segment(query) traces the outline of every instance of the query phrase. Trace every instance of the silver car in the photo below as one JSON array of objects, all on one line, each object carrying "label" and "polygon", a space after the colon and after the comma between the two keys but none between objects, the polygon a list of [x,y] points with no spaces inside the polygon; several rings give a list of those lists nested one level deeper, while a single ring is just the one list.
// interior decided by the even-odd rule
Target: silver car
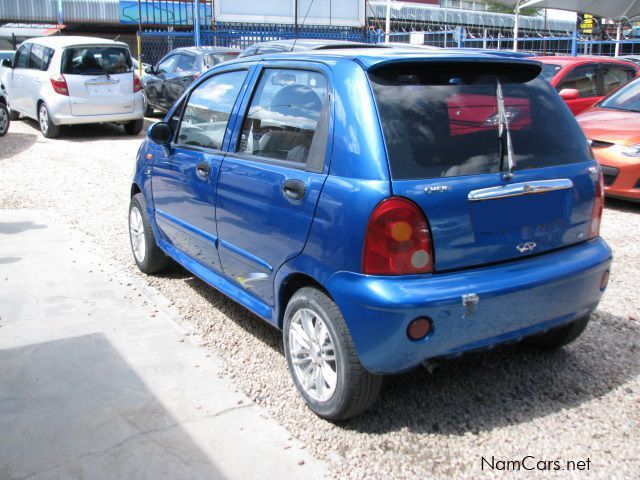
[{"label": "silver car", "polygon": [[62,125],[114,122],[123,125],[127,134],[136,135],[143,129],[144,100],[139,78],[134,71],[130,51],[125,43],[91,37],[60,36],[26,40],[20,45],[12,61],[4,61],[0,79],[7,92],[12,119],[16,119],[20,114],[37,120],[44,137],[53,138],[58,136]]}]

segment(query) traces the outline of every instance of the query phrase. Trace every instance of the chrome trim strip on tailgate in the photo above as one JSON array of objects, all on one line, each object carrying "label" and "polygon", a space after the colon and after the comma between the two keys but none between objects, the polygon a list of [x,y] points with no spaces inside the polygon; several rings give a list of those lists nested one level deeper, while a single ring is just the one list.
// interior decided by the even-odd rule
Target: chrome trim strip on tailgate
[{"label": "chrome trim strip on tailgate", "polygon": [[468,199],[471,202],[502,199],[511,197],[545,193],[551,191],[569,189],[573,187],[573,182],[569,179],[555,179],[551,180],[533,181],[480,189],[469,192]]}]

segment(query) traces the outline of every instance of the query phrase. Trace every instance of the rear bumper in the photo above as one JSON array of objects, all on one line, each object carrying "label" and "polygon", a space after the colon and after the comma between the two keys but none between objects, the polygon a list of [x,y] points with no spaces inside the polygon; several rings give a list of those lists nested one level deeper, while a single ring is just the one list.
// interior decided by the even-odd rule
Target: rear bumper
[{"label": "rear bumper", "polygon": [[[399,277],[369,276],[347,272],[336,273],[327,282],[326,287],[342,311],[363,366],[371,372],[383,374],[397,373],[413,368],[429,358],[454,355],[467,351],[489,347],[500,343],[518,340],[525,336],[538,333],[586,315],[595,309],[601,297],[600,283],[603,273],[610,268],[611,251],[604,241],[599,238],[567,249],[519,261],[465,271],[425,276]],[[432,318],[433,329],[426,339],[418,341],[409,340],[406,333],[409,322],[420,315]],[[462,305],[462,295],[477,294],[479,302],[470,310]]]},{"label": "rear bumper", "polygon": [[79,115],[72,115],[70,103],[72,100],[66,96],[55,94],[45,99],[49,112],[54,124],[59,125],[89,124],[96,123],[125,122],[144,118],[144,99],[142,93],[139,92],[134,95],[134,107],[132,111],[124,113],[111,114]]}]

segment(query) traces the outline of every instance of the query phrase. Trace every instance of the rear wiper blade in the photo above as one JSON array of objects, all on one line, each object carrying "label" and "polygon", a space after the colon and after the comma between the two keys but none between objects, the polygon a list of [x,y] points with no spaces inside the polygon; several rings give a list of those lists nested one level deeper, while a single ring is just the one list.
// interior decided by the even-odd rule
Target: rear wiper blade
[{"label": "rear wiper blade", "polygon": [[[496,81],[496,92],[498,111],[498,135],[501,142],[499,170],[505,173],[503,177],[507,180],[512,177],[515,166],[513,147],[511,138],[509,122],[504,102],[504,98],[501,84],[498,78]],[[504,146],[506,140],[506,149],[507,167],[506,172],[504,166],[505,149]]]}]

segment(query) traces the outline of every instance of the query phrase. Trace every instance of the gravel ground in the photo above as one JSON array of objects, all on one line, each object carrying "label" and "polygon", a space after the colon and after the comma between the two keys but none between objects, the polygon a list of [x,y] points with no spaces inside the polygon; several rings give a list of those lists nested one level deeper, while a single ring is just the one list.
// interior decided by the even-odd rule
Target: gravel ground
[{"label": "gravel ground", "polygon": [[[127,206],[135,154],[142,137],[128,137],[116,126],[86,126],[64,131],[61,140],[44,140],[33,121],[14,121],[7,136],[0,139],[0,208],[51,208],[63,219],[88,234],[111,255],[113,262],[163,293],[202,338],[202,344],[223,358],[225,373],[244,393],[262,405],[317,457],[328,460],[335,478],[450,478],[502,477],[514,475],[483,465],[481,459],[519,460],[526,456],[559,462],[589,460],[589,471],[551,472],[553,477],[590,478],[638,478],[640,467],[640,311],[637,299],[640,274],[640,250],[636,233],[640,232],[640,205],[610,201],[606,209],[602,234],[614,250],[615,262],[608,291],[586,332],[577,342],[559,352],[544,354],[522,348],[503,348],[450,361],[432,375],[422,369],[387,380],[380,400],[368,414],[338,426],[319,419],[307,410],[295,390],[286,367],[280,333],[180,268],[162,276],[147,277],[137,272],[132,259],[126,229]],[[521,475],[547,477],[549,472],[535,471]]]}]

